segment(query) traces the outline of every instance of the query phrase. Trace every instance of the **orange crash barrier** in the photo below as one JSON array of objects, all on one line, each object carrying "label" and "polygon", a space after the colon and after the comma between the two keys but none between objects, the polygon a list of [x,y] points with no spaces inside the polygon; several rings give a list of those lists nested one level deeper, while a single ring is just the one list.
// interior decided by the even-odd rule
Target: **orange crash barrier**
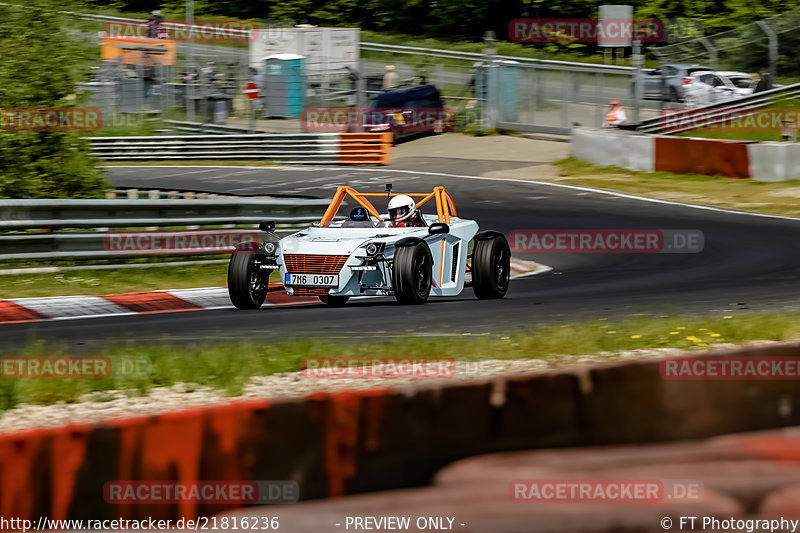
[{"label": "orange crash barrier", "polygon": [[717,175],[739,178],[750,178],[749,159],[746,145],[752,141],[736,141],[679,137],[655,137],[655,145],[654,170],[683,174],[694,174]]},{"label": "orange crash barrier", "polygon": [[362,164],[385,165],[390,163],[390,151],[392,144],[392,135],[389,131],[384,133],[340,133],[339,164]]}]

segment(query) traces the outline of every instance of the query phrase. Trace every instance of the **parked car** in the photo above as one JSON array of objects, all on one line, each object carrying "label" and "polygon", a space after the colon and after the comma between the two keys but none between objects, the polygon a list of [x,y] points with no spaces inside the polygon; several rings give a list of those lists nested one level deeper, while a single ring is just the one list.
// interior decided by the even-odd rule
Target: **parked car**
[{"label": "parked car", "polygon": [[685,88],[691,81],[692,75],[697,72],[711,70],[710,68],[695,64],[666,64],[657,69],[643,72],[630,85],[631,98],[635,97],[635,88],[637,82],[642,84],[642,98],[647,99],[664,100],[674,102],[682,102],[685,97]]},{"label": "parked car", "polygon": [[685,88],[685,101],[688,107],[697,107],[724,102],[752,94],[755,88],[755,83],[749,74],[743,72],[723,71],[700,71],[693,74],[689,84]]},{"label": "parked car", "polygon": [[369,106],[371,112],[367,114],[364,126],[366,132],[392,132],[394,143],[403,138],[423,132],[430,132],[439,133],[446,130],[451,119],[450,115],[445,108],[439,90],[433,85],[421,85],[423,86],[410,87],[384,91],[372,99]]}]

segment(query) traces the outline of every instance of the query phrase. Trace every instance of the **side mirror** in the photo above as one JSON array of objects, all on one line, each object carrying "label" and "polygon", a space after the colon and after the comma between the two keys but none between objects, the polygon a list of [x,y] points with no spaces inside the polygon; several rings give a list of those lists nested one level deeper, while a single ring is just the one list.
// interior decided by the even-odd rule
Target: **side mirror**
[{"label": "side mirror", "polygon": [[260,222],[259,227],[262,231],[267,232],[273,232],[275,228],[275,223],[273,222],[275,221],[268,220]]},{"label": "side mirror", "polygon": [[445,223],[435,223],[428,227],[428,231],[429,235],[441,234],[445,234],[449,233],[449,226]]}]

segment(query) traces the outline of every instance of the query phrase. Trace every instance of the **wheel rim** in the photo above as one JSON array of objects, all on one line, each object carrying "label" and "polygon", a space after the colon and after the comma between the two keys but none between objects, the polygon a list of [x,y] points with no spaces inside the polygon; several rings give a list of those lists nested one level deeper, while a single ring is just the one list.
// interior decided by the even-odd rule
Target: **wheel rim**
[{"label": "wheel rim", "polygon": [[259,294],[267,289],[267,281],[262,274],[262,268],[263,260],[256,256],[253,260],[250,271],[250,275],[249,286],[251,294]]},{"label": "wheel rim", "polygon": [[496,275],[497,285],[499,288],[503,288],[508,282],[509,271],[506,265],[509,260],[505,246],[498,246],[496,254],[495,263],[494,261]]},{"label": "wheel rim", "polygon": [[414,268],[413,270],[416,283],[416,289],[419,294],[424,294],[429,284],[427,277],[427,273],[430,269],[427,263],[427,257],[423,254],[418,254],[414,261]]}]

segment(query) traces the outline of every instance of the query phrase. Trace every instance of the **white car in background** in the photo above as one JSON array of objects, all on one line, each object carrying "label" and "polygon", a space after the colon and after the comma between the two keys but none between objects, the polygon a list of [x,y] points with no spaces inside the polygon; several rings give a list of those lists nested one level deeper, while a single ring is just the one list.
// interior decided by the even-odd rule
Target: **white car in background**
[{"label": "white car in background", "polygon": [[727,71],[700,71],[692,73],[690,82],[684,86],[685,103],[687,107],[700,107],[733,100],[753,94],[756,84],[749,74],[743,72]]}]

